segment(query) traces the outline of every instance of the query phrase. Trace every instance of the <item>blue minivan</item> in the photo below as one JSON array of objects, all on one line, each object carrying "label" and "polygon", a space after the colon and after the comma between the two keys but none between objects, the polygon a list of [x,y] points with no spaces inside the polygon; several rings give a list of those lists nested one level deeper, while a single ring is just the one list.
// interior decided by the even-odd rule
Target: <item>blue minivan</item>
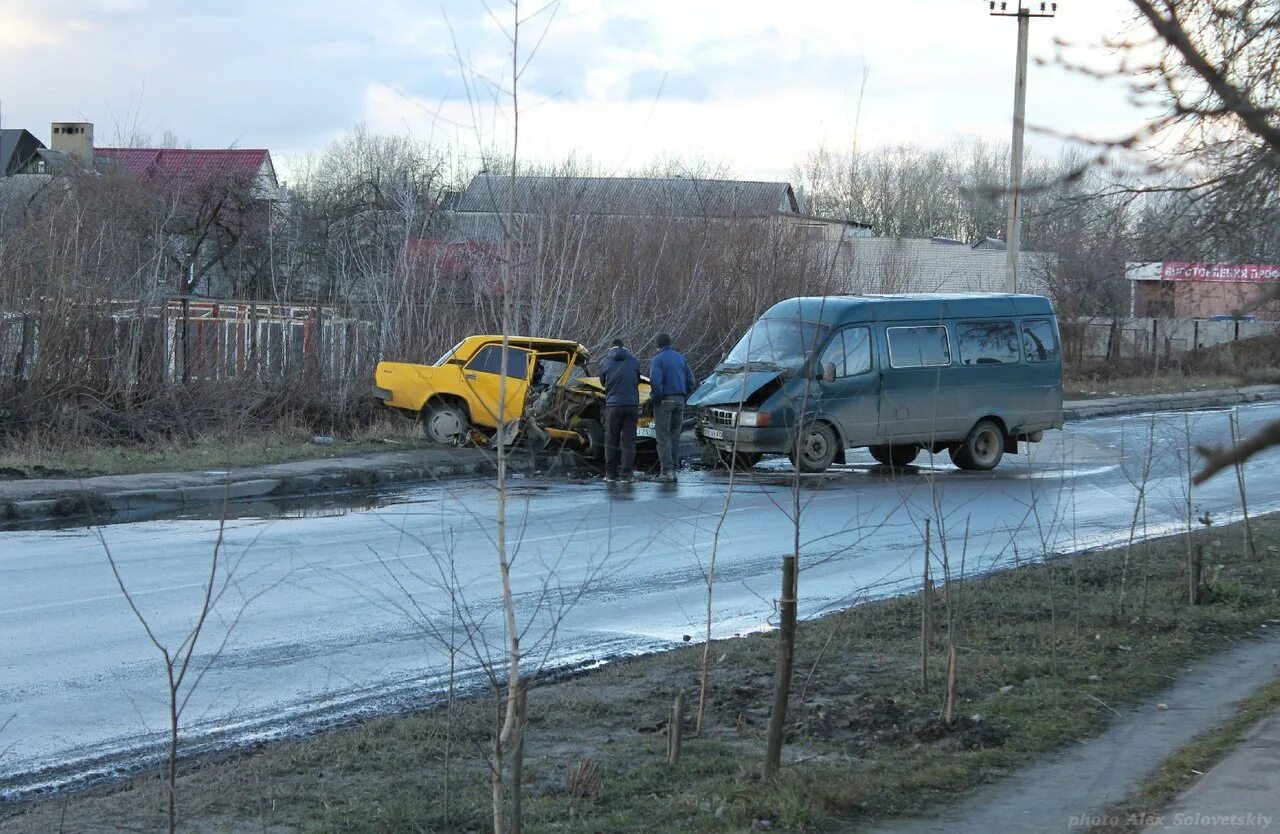
[{"label": "blue minivan", "polygon": [[898,467],[912,463],[923,448],[935,454],[945,449],[960,469],[994,469],[1006,452],[1017,453],[1020,442],[1039,442],[1044,430],[1063,426],[1061,345],[1056,317],[1047,297],[1012,294],[897,294],[792,298],[774,305],[753,325],[688,401],[698,412],[697,434],[707,455],[728,466],[751,467],[765,454],[788,454],[802,472],[819,472],[844,459],[844,449],[866,447],[880,464]]}]

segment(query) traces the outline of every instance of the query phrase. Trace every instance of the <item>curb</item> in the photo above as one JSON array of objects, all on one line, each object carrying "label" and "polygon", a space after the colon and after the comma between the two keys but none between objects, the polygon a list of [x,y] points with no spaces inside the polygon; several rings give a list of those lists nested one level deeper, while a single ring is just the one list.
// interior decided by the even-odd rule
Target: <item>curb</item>
[{"label": "curb", "polygon": [[1064,419],[1073,421],[1106,416],[1118,416],[1153,411],[1190,410],[1280,400],[1280,386],[1256,386],[1249,388],[1228,391],[1218,390],[1199,392],[1186,392],[1163,395],[1152,395],[1090,401],[1082,400],[1064,403]]},{"label": "curb", "polygon": [[[117,513],[147,511],[160,512],[188,507],[207,506],[225,501],[240,501],[260,498],[329,493],[394,484],[413,483],[485,473],[494,470],[493,461],[485,457],[470,461],[433,462],[423,465],[386,468],[363,467],[307,474],[258,477],[201,485],[111,491],[94,489],[68,490],[28,499],[0,501],[0,522],[36,522],[61,519],[108,517]],[[522,470],[529,461],[520,460],[517,468]]]}]

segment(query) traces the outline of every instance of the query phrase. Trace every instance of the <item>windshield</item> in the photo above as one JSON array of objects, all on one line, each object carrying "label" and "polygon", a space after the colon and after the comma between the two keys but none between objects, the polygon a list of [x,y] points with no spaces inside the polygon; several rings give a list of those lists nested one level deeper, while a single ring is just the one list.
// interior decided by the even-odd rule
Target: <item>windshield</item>
[{"label": "windshield", "polygon": [[829,327],[823,324],[786,318],[767,318],[757,321],[728,354],[721,367],[727,370],[736,367],[758,366],[769,369],[792,371],[799,370],[822,341]]}]

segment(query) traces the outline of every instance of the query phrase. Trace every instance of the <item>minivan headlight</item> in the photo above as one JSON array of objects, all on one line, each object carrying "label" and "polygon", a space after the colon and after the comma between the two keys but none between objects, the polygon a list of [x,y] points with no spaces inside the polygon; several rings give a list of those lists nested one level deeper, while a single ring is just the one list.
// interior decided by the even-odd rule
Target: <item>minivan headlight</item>
[{"label": "minivan headlight", "polygon": [[768,412],[753,411],[742,411],[738,417],[738,425],[745,427],[765,427],[771,424],[770,415]]}]

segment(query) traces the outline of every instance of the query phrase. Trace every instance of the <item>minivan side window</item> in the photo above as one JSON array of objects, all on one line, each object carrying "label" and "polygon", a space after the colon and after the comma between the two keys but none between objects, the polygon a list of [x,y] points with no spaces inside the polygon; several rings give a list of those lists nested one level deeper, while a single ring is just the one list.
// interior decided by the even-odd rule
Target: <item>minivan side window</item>
[{"label": "minivan side window", "polygon": [[1012,321],[977,321],[957,323],[956,328],[957,338],[962,366],[979,365],[1016,364],[1019,360],[1019,351],[1017,331]]},{"label": "minivan side window", "polygon": [[889,347],[890,363],[893,368],[936,367],[949,365],[951,360],[949,341],[946,326],[889,327],[886,331]]},{"label": "minivan side window", "polygon": [[[466,366],[467,370],[493,374],[499,374],[501,369],[501,347],[497,345],[487,345],[477,352]],[[523,379],[527,377],[527,352],[522,349],[509,348],[507,353],[506,374],[509,378]]]},{"label": "minivan side window", "polygon": [[1055,339],[1053,326],[1049,320],[1041,319],[1031,319],[1022,322],[1022,337],[1024,352],[1028,362],[1040,362],[1056,360],[1059,356],[1059,348]]},{"label": "minivan side window", "polygon": [[838,331],[832,338],[823,352],[818,365],[819,371],[829,363],[834,364],[837,378],[854,376],[871,370],[870,334],[869,327],[854,327]]}]

